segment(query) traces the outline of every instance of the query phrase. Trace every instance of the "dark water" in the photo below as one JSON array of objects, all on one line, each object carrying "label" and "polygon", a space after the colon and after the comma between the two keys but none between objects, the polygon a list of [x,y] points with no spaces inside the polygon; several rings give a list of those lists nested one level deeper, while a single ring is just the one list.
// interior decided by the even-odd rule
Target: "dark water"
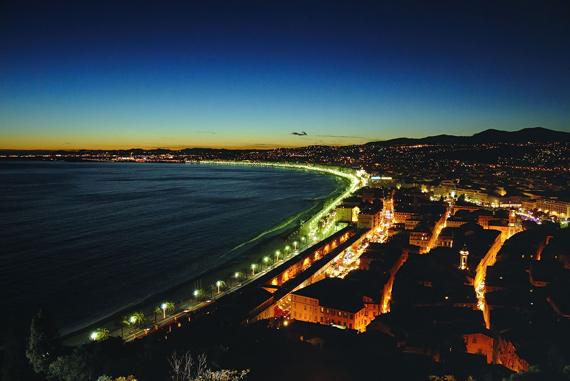
[{"label": "dark water", "polygon": [[299,214],[313,205],[312,199],[328,195],[340,185],[338,179],[317,173],[288,169],[209,165],[119,163],[16,162],[0,162],[0,300],[3,306],[0,322],[5,327],[10,313],[14,313],[27,323],[41,306],[46,306],[56,320],[63,333],[92,323],[148,296],[170,288],[228,260],[238,252],[234,248],[282,224],[286,219],[295,220]]}]

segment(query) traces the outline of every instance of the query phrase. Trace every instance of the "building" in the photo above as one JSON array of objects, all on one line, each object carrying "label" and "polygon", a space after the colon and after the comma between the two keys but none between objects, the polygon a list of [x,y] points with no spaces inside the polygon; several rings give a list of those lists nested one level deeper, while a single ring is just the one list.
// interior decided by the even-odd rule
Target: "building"
[{"label": "building", "polygon": [[375,229],[381,226],[382,220],[382,215],[383,209],[381,204],[371,204],[363,203],[357,216],[357,228]]},{"label": "building", "polygon": [[509,213],[509,219],[505,219],[489,220],[487,224],[487,229],[497,230],[501,232],[502,237],[503,241],[511,237],[518,232],[522,231],[522,227],[520,223],[517,218],[516,212],[513,208]]},{"label": "building", "polygon": [[405,230],[412,230],[420,223],[421,219],[420,217],[412,217],[405,220]]},{"label": "building", "polygon": [[405,223],[408,219],[413,218],[419,218],[420,215],[410,207],[403,207],[395,205],[394,208],[394,223]]},{"label": "building", "polygon": [[409,244],[417,246],[420,248],[420,253],[428,252],[431,247],[430,242],[432,241],[433,233],[433,226],[425,222],[421,222],[411,231],[409,240]]},{"label": "building", "polygon": [[291,293],[291,319],[336,326],[340,328],[354,329],[362,332],[366,330],[366,326],[380,313],[380,303],[374,300],[371,295],[366,295],[360,290],[355,282],[345,281],[338,278],[326,278],[321,281]]},{"label": "building", "polygon": [[442,230],[437,239],[436,246],[441,247],[453,247],[454,233],[456,229],[452,229],[452,228],[447,227],[443,229]]},{"label": "building", "polygon": [[358,206],[351,206],[343,204],[340,204],[336,209],[337,216],[337,220],[340,222],[344,222],[353,223],[357,222],[358,218],[359,209]]},{"label": "building", "polygon": [[556,215],[565,218],[570,216],[570,203],[562,201],[555,199],[550,199],[542,198],[537,200],[536,201],[536,209],[545,213],[548,213],[552,215]]},{"label": "building", "polygon": [[464,337],[467,353],[485,355],[487,359],[487,363],[501,364],[515,372],[524,371],[528,371],[529,367],[529,363],[517,355],[515,346],[509,341],[500,337],[494,339],[490,333],[472,333],[470,334],[465,334]]},{"label": "building", "polygon": [[450,227],[451,228],[455,227],[459,227],[464,224],[468,223],[468,221],[464,218],[456,216],[451,216],[453,217],[449,217],[446,221],[446,227]]},{"label": "building", "polygon": [[489,228],[489,221],[496,219],[492,211],[486,210],[480,210],[476,212],[477,219],[477,223],[484,228],[487,229]]}]

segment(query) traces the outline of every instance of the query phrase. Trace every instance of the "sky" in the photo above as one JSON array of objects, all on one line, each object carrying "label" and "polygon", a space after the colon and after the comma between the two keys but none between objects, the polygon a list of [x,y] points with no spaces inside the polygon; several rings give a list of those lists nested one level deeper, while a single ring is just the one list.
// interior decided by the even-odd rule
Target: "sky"
[{"label": "sky", "polygon": [[350,1],[346,0],[306,1],[187,0],[183,1],[43,1],[5,0],[0,7],[0,149],[97,149],[164,148],[177,149],[198,147],[264,149],[313,145],[350,145],[401,137],[423,137],[441,134],[470,135],[490,128],[512,131],[539,126],[570,133],[570,3],[566,1]]}]

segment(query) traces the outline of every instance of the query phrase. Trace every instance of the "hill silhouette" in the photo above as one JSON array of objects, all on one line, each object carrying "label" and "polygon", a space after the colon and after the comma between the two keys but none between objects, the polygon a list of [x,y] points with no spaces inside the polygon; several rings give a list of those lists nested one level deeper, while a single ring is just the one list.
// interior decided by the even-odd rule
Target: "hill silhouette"
[{"label": "hill silhouette", "polygon": [[541,127],[524,128],[517,131],[505,131],[493,129],[489,129],[475,134],[471,136],[458,136],[442,134],[443,135],[430,136],[423,138],[399,138],[382,141],[370,142],[366,145],[394,146],[395,145],[418,145],[422,144],[433,145],[445,145],[462,144],[466,145],[479,144],[493,144],[500,143],[521,144],[531,142],[536,143],[559,142],[570,142],[570,133],[560,131],[556,131]]}]

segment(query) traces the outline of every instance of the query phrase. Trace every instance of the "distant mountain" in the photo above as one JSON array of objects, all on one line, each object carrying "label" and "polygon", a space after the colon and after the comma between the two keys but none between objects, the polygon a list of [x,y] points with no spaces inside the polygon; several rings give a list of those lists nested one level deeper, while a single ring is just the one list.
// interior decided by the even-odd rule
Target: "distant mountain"
[{"label": "distant mountain", "polygon": [[441,144],[445,145],[454,144],[478,144],[509,143],[514,144],[518,143],[535,142],[570,142],[570,133],[566,132],[552,130],[541,127],[533,127],[511,132],[493,129],[489,129],[471,136],[463,136],[443,135],[431,136],[423,138],[399,138],[383,141],[370,142],[366,145],[394,146],[395,145],[416,145],[423,144],[432,145]]}]

